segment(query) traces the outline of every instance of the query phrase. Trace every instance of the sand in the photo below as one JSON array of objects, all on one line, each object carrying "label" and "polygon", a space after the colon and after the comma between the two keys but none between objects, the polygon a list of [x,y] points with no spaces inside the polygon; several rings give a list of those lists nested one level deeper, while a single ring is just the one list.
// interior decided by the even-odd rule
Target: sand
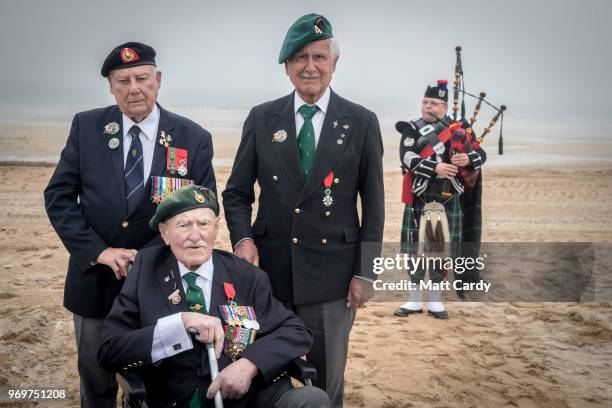
[{"label": "sand", "polygon": [[[605,302],[551,303],[506,302],[498,303],[447,303],[450,320],[439,321],[423,315],[400,318],[391,316],[399,302],[373,302],[359,312],[351,335],[345,388],[346,407],[612,407],[612,306],[608,298]],[[62,307],[63,284],[68,256],[45,215],[42,192],[54,168],[48,165],[8,165],[1,165],[0,197],[2,204],[0,221],[0,406],[35,406],[6,400],[6,390],[18,388],[63,388],[70,398],[59,401],[42,401],[36,406],[65,407],[78,406],[78,380],[71,314]],[[513,167],[485,169],[484,200],[484,240],[491,242],[593,241],[612,242],[612,218],[600,219],[610,211],[612,199],[612,165],[603,163],[566,166]],[[385,242],[398,242],[403,208],[399,202],[401,179],[398,171],[392,170],[385,174],[386,210]],[[223,152],[215,161],[219,190],[226,184],[235,147],[215,138],[217,152]],[[217,247],[229,249],[228,234],[223,221]],[[57,154],[58,147],[39,146],[35,151],[42,156]],[[394,169],[395,149],[386,156],[387,168]],[[3,137],[3,147],[12,141]]]}]

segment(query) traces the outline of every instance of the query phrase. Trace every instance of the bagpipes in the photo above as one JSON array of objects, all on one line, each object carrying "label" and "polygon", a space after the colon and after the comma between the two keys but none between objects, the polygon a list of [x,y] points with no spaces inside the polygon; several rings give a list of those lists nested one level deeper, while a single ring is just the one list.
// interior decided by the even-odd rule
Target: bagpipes
[{"label": "bagpipes", "polygon": [[[458,121],[457,116],[459,109],[459,94],[462,94],[461,103],[461,118],[458,120],[464,123],[462,127],[454,132],[451,138],[451,145],[449,153],[450,158],[453,154],[460,153],[469,153],[473,150],[478,149],[483,142],[486,136],[501,117],[500,126],[500,131],[498,145],[498,153],[503,156],[503,114],[506,109],[506,105],[501,105],[499,108],[493,105],[485,99],[486,95],[484,91],[477,96],[465,91],[465,83],[461,57],[461,46],[455,47],[456,59],[453,87],[453,120]],[[494,116],[490,121],[488,127],[485,127],[482,134],[476,138],[474,135],[474,124],[480,111],[483,102],[497,111]],[[474,187],[479,175],[479,170],[466,167],[459,167],[459,173],[465,184],[466,188],[470,189]],[[465,98],[466,95],[476,98],[477,102],[471,117],[467,121],[466,117]]]},{"label": "bagpipes", "polygon": [[[503,118],[504,112],[507,108],[506,105],[495,106],[485,99],[486,93],[482,92],[477,96],[465,91],[465,83],[464,74],[461,57],[461,46],[455,47],[456,59],[453,87],[453,121],[458,121],[457,117],[459,109],[459,94],[462,94],[461,103],[461,117],[459,120],[463,122],[466,133],[466,141],[463,141],[463,136],[457,135],[456,147],[463,146],[467,141],[471,142],[473,148],[478,148],[495,124],[500,120],[500,130],[498,142],[498,154],[503,156]],[[474,137],[474,124],[479,113],[483,102],[496,111],[488,126],[484,128],[483,132],[479,137]],[[466,120],[465,95],[478,99],[472,115],[469,120]]]},{"label": "bagpipes", "polygon": [[[443,144],[450,140],[451,144],[448,154],[450,159],[455,153],[464,153],[468,154],[474,150],[478,149],[495,124],[500,120],[500,129],[498,145],[498,153],[503,156],[503,116],[506,106],[496,107],[485,99],[486,93],[481,91],[478,97],[466,91],[461,54],[462,47],[458,45],[455,49],[456,55],[456,60],[453,87],[453,110],[452,122],[442,119],[435,123],[425,126],[417,131],[422,135],[418,140],[419,155],[423,158],[428,158],[434,153],[436,145]],[[483,103],[494,109],[496,113],[480,136],[474,137],[474,126]],[[467,189],[473,188],[478,179],[480,170],[469,167],[459,167],[459,173]],[[412,175],[410,171],[405,171],[403,180],[402,197],[402,203],[413,204],[412,189]],[[471,117],[467,121],[465,95],[475,98],[477,102]],[[401,121],[396,124],[396,129],[403,134],[409,124]],[[461,116],[458,120],[459,102],[461,94]]]}]

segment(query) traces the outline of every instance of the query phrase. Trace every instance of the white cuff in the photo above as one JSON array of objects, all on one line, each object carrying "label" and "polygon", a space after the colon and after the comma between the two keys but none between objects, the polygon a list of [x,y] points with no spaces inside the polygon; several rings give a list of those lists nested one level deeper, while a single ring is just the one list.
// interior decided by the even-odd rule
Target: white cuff
[{"label": "white cuff", "polygon": [[193,344],[189,335],[185,329],[181,317],[181,313],[178,313],[158,319],[154,332],[152,350],[151,352],[152,364],[162,359],[167,358],[182,352],[193,348]]}]

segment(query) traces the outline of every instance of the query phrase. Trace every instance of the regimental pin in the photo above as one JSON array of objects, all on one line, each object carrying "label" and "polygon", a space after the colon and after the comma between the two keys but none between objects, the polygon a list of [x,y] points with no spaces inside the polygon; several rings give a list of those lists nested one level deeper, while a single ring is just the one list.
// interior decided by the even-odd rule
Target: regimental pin
[{"label": "regimental pin", "polygon": [[116,134],[119,130],[120,128],[118,123],[114,122],[111,122],[104,126],[104,134],[112,134],[110,135]]},{"label": "regimental pin", "polygon": [[333,122],[333,126],[335,129],[338,125],[338,121],[337,120]]},{"label": "regimental pin", "polygon": [[108,143],[108,147],[112,150],[113,150],[117,149],[120,144],[120,142],[118,138],[116,137],[114,137],[110,139]]},{"label": "regimental pin", "polygon": [[168,297],[168,298],[172,303],[172,304],[176,305],[180,303],[181,299],[180,293],[179,289],[177,289],[171,293]]},{"label": "regimental pin", "polygon": [[164,279],[165,284],[166,283],[170,281],[170,277],[168,276],[167,275]]},{"label": "regimental pin", "polygon": [[275,142],[280,143],[284,142],[287,138],[287,132],[283,129],[281,129],[273,134],[273,136],[272,141]]},{"label": "regimental pin", "polygon": [[414,145],[414,138],[408,137],[406,137],[403,143],[405,147],[410,147]]},{"label": "regimental pin", "polygon": [[342,145],[343,141],[342,139],[337,139],[337,143],[338,145]]}]

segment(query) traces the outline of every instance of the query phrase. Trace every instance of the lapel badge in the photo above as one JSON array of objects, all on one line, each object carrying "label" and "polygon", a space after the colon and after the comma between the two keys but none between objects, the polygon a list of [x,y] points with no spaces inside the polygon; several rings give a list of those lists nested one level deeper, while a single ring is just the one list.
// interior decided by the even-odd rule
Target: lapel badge
[{"label": "lapel badge", "polygon": [[169,145],[172,141],[173,140],[172,137],[163,130],[162,131],[161,129],[160,134],[159,144],[164,146],[166,147],[170,146]]},{"label": "lapel badge", "polygon": [[109,134],[113,135],[117,133],[119,130],[119,124],[115,122],[111,122],[107,124],[106,124],[104,128],[104,134]]},{"label": "lapel badge", "polygon": [[346,124],[345,123],[342,127],[344,128],[342,129],[348,130],[350,127],[350,125]]},{"label": "lapel badge", "polygon": [[408,137],[406,137],[403,143],[405,147],[409,147],[413,146],[415,141],[414,138]]},{"label": "lapel badge", "polygon": [[333,122],[333,126],[335,129],[338,125],[338,121],[337,120]]},{"label": "lapel badge", "polygon": [[170,277],[168,276],[167,275],[164,279],[164,282],[167,283],[170,281]]},{"label": "lapel badge", "polygon": [[108,143],[108,147],[112,150],[113,150],[117,149],[120,144],[120,142],[118,138],[116,137],[114,137],[110,139]]},{"label": "lapel badge", "polygon": [[179,289],[177,289],[171,293],[168,297],[168,298],[172,303],[172,304],[176,305],[180,303],[181,299],[180,293]]},{"label": "lapel badge", "polygon": [[272,141],[275,142],[279,143],[284,142],[287,138],[287,132],[283,129],[281,129],[273,134],[273,138]]}]

